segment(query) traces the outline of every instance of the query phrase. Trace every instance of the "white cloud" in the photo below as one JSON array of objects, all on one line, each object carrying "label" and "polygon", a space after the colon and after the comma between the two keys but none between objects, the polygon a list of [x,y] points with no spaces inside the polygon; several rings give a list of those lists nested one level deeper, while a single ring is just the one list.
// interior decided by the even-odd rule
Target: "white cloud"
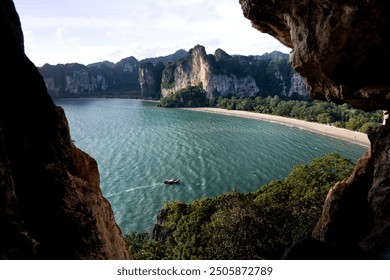
[{"label": "white cloud", "polygon": [[64,28],[57,28],[56,33],[55,31],[55,35],[56,43],[59,44],[63,43],[64,39],[63,41],[63,34]]},{"label": "white cloud", "polygon": [[134,56],[140,59],[151,56],[167,55],[181,48],[188,50],[198,44],[204,45],[209,53],[220,47],[231,54],[261,54],[277,49],[285,52],[290,51],[274,39],[253,29],[249,21],[243,17],[238,0],[113,0],[108,1],[94,0],[14,0],[22,22],[25,35],[25,46],[27,55],[39,66],[46,62],[53,64],[71,62],[90,63],[103,60],[109,60],[116,62],[127,56]]}]

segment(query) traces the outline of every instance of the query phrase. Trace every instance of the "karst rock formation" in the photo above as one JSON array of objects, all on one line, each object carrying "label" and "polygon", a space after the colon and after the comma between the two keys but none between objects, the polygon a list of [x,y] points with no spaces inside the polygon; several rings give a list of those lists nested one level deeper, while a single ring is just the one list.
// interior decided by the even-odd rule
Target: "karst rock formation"
[{"label": "karst rock formation", "polygon": [[63,110],[54,104],[48,94],[44,82],[37,69],[25,55],[21,25],[12,0],[1,0],[0,7],[1,65],[3,70],[1,76],[0,109],[0,259],[126,259],[130,257],[121,232],[115,221],[110,204],[103,196],[99,184],[99,175],[96,161],[75,146],[70,137],[68,125]]},{"label": "karst rock formation", "polygon": [[[110,204],[102,195],[99,184],[99,175],[96,161],[76,147],[70,138],[68,125],[63,110],[55,106],[47,92],[44,82],[37,69],[25,55],[21,25],[12,0],[1,0],[0,5],[0,34],[2,38],[1,63],[3,69],[1,77],[0,110],[0,259],[126,259],[130,257],[121,232],[115,221]],[[390,1],[350,0],[239,0],[245,16],[251,20],[254,27],[273,36],[292,49],[291,58],[293,66],[306,80],[312,97],[342,103],[346,102],[364,110],[389,109],[390,89],[389,63],[390,59]],[[322,215],[313,233],[313,240],[321,242],[321,246],[297,246],[295,257],[310,258],[321,258],[318,248],[328,252],[359,252],[361,257],[389,258],[390,246],[390,144],[390,127],[385,125],[369,131],[371,146],[367,152],[358,162],[352,175],[334,186],[330,191],[325,202]]]},{"label": "karst rock formation", "polygon": [[[383,0],[263,0],[240,0],[244,16],[250,20],[254,28],[271,35],[285,45],[292,49],[290,56],[293,67],[307,80],[310,94],[313,98],[332,101],[338,103],[348,103],[353,106],[367,111],[377,109],[389,110],[390,97],[390,19],[390,2]],[[371,146],[368,151],[358,162],[352,175],[334,186],[327,195],[322,215],[313,233],[313,240],[297,246],[292,257],[302,258],[321,257],[326,258],[330,256],[334,258],[345,256],[354,257],[349,252],[358,252],[355,258],[390,258],[390,129],[388,124],[369,131]],[[321,242],[320,246],[312,246],[314,240]],[[323,248],[324,256],[314,251]]]}]

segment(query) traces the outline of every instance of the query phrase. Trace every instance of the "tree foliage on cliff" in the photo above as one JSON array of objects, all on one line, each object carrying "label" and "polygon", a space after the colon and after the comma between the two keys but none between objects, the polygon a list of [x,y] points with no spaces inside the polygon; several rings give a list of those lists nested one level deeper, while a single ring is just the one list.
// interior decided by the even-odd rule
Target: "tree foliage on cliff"
[{"label": "tree foliage on cliff", "polygon": [[286,247],[303,238],[310,236],[313,228],[321,213],[324,200],[329,189],[333,184],[349,175],[354,165],[351,161],[336,154],[329,154],[323,158],[315,159],[309,164],[294,167],[289,176],[282,180],[274,181],[255,192],[243,194],[235,191],[213,198],[203,198],[188,204],[183,202],[166,203],[165,208],[168,213],[162,226],[165,232],[169,232],[169,236],[165,241],[151,242],[147,235],[133,233],[127,236],[128,245],[134,258],[143,259],[277,259],[281,257]]},{"label": "tree foliage on cliff", "polygon": [[190,86],[190,85],[185,88],[160,100],[160,106],[169,108],[176,107],[201,107],[208,106],[209,104],[206,97],[206,92],[203,88],[201,84],[197,86]]},{"label": "tree foliage on cliff", "polygon": [[220,97],[218,100],[218,107],[231,110],[242,110],[281,116],[327,124],[333,123],[335,126],[348,129],[362,132],[366,132],[368,127],[371,126],[375,127],[381,124],[383,115],[381,111],[367,112],[352,108],[349,104],[337,105],[331,102],[307,100],[283,100],[278,96],[269,96],[265,98],[257,97],[255,99],[245,98],[226,98]]}]

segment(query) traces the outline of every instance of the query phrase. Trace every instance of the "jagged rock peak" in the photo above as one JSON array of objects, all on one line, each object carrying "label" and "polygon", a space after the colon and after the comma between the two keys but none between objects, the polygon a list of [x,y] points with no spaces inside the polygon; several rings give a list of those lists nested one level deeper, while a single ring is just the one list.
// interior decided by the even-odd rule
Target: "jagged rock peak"
[{"label": "jagged rock peak", "polygon": [[203,57],[206,57],[207,55],[205,47],[201,45],[196,45],[195,47],[189,50],[188,55],[191,56],[195,55],[199,55]]},{"label": "jagged rock peak", "polygon": [[227,60],[232,58],[232,56],[231,56],[221,49],[219,47],[215,52],[214,54],[216,61],[219,61],[223,59]]},{"label": "jagged rock peak", "polygon": [[263,58],[261,59],[273,59],[284,58],[288,58],[289,56],[288,54],[280,52],[281,51],[275,51],[268,53],[268,52],[263,54],[261,57]]},{"label": "jagged rock peak", "polygon": [[115,65],[113,62],[107,61],[101,61],[103,62],[98,62],[86,65],[88,66],[86,67],[96,67],[100,68],[106,66],[104,67],[113,68],[115,67]]},{"label": "jagged rock peak", "polygon": [[[288,61],[288,54],[274,53],[264,56],[243,56],[237,55],[231,56],[221,49],[217,49],[214,54],[207,55],[205,47],[198,45],[189,51],[187,56],[178,61],[177,63],[167,64],[162,75],[162,88],[161,93],[164,98],[190,85],[195,86],[201,84],[207,93],[207,98],[211,100],[215,100],[220,96],[252,97],[273,95],[288,96],[295,94],[306,96],[307,93],[305,81],[296,73],[292,69]],[[278,57],[278,61],[273,59]]]},{"label": "jagged rock peak", "polygon": [[141,63],[150,62],[155,65],[156,64],[159,62],[161,62],[165,64],[170,62],[174,62],[186,56],[188,53],[186,50],[182,49],[180,49],[174,53],[167,56],[162,56],[151,58],[147,58],[140,61]]}]

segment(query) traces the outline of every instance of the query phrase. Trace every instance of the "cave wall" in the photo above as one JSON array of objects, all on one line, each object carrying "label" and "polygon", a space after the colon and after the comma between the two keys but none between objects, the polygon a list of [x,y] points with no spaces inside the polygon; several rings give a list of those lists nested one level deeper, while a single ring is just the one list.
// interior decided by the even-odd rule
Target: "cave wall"
[{"label": "cave wall", "polygon": [[240,0],[245,17],[251,20],[253,26],[260,31],[268,33],[287,46],[292,48],[291,59],[293,67],[303,76],[307,79],[311,95],[317,99],[329,100],[339,103],[346,102],[354,106],[365,110],[382,109],[388,109],[390,98],[390,82],[389,78],[390,48],[390,3],[383,0],[370,1],[332,0]]},{"label": "cave wall", "polygon": [[[251,20],[253,27],[274,37],[292,49],[290,56],[293,67],[306,79],[309,87],[309,93],[313,98],[332,101],[338,103],[348,103],[357,108],[368,110],[380,109],[388,110],[390,98],[390,75],[388,66],[390,62],[390,2],[383,0],[365,1],[337,0],[240,0],[244,16]],[[338,248],[337,252],[359,248],[362,258],[390,258],[390,173],[388,168],[390,161],[390,132],[389,123],[384,126],[368,131],[371,146],[367,152],[358,162],[352,175],[334,186],[328,193],[321,217],[313,232],[313,238],[322,243],[319,247],[314,246],[312,240],[301,247],[294,250],[300,258],[310,258],[319,254],[315,251],[327,243],[332,249]],[[337,253],[331,256],[337,258]]]},{"label": "cave wall", "polygon": [[75,146],[71,140],[67,121],[62,108],[55,106],[47,92],[44,82],[37,69],[24,53],[23,35],[18,15],[11,0],[2,0],[0,4],[0,35],[2,39],[0,58],[2,68],[0,101],[0,259],[126,259],[130,257],[121,232],[115,221],[110,204],[103,196],[99,184],[99,174],[96,161]]}]

